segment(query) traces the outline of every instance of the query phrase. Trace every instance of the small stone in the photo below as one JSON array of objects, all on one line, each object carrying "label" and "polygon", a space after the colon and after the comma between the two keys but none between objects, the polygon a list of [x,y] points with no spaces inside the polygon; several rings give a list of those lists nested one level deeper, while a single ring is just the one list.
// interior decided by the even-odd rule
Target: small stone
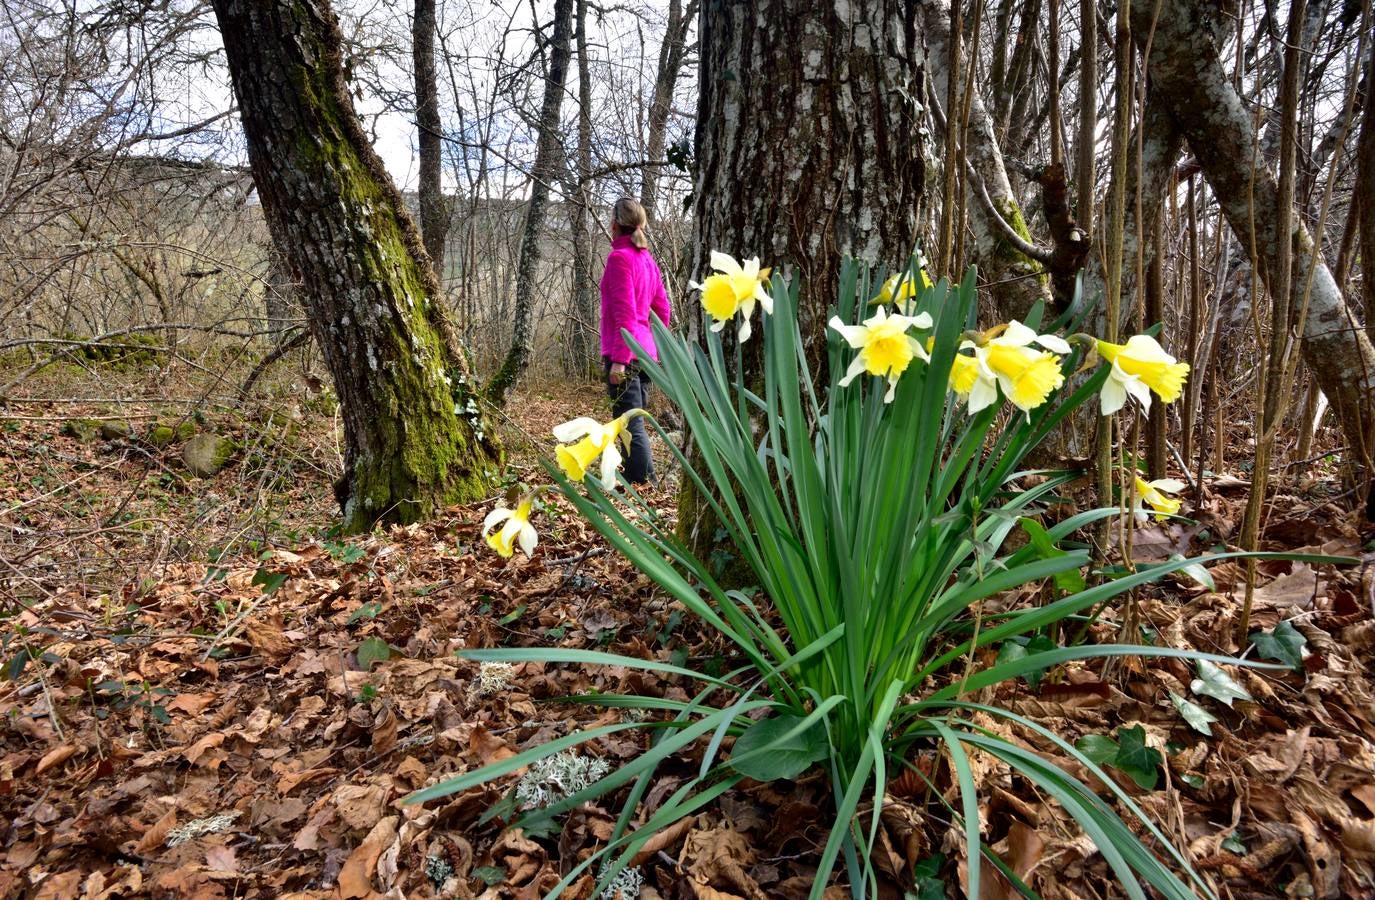
[{"label": "small stone", "polygon": [[129,439],[133,434],[133,430],[130,424],[124,421],[105,421],[100,424],[99,428],[100,436],[106,440]]},{"label": "small stone", "polygon": [[188,471],[198,477],[211,477],[222,469],[234,452],[236,446],[232,440],[210,433],[205,433],[194,437],[186,443],[182,450],[182,459]]},{"label": "small stone", "polygon": [[72,419],[65,422],[61,430],[62,435],[74,438],[84,443],[90,443],[95,441],[99,432],[98,424],[94,420],[84,419]]},{"label": "small stone", "polygon": [[173,441],[175,437],[175,432],[171,426],[162,424],[155,424],[149,430],[147,434],[147,442],[151,445],[157,448],[164,448],[170,445]]}]

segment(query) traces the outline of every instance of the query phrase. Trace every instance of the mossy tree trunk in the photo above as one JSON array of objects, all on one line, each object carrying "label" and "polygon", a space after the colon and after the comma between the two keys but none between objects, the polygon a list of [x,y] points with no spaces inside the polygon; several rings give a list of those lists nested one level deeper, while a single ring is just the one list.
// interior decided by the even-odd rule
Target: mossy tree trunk
[{"label": "mossy tree trunk", "polygon": [[470,377],[439,298],[438,283],[413,221],[362,130],[344,82],[338,21],[325,0],[214,0],[245,133],[254,178],[273,239],[298,281],[310,326],[333,377],[344,425],[346,471],[336,488],[348,529],[365,530],[380,520],[406,522],[423,519],[447,503],[473,499],[485,492],[501,452],[472,395]]},{"label": "mossy tree trunk", "polygon": [[[847,255],[893,266],[906,261],[921,233],[927,174],[923,152],[927,131],[923,62],[916,6],[898,0],[854,0],[847,4],[819,4],[801,0],[714,0],[703,4],[699,26],[700,94],[695,140],[695,224],[692,273],[698,280],[707,274],[707,254],[714,248],[742,258],[758,255],[762,263],[801,281],[800,319],[810,358],[821,359],[827,311],[834,302],[840,260]],[[687,488],[680,498],[680,533],[703,559],[711,557],[716,526],[703,499]],[[746,380],[758,376],[758,336],[744,355]],[[696,305],[685,313],[690,335],[700,338],[703,324]]]}]

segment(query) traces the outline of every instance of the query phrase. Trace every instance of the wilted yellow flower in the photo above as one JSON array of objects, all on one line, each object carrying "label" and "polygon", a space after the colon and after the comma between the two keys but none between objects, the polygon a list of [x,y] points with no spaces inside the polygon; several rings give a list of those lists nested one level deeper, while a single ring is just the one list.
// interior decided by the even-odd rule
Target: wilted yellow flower
[{"label": "wilted yellow flower", "polygon": [[587,417],[579,417],[556,426],[553,430],[554,437],[562,443],[556,449],[556,461],[570,480],[581,481],[594,461],[601,457],[600,478],[607,489],[615,487],[616,472],[623,458],[617,445],[632,417],[643,414],[643,410],[635,409],[606,423]]},{"label": "wilted yellow flower", "polygon": [[925,313],[912,317],[896,314],[889,317],[884,307],[879,307],[874,315],[859,325],[845,325],[837,315],[828,322],[852,347],[860,351],[850,365],[838,385],[847,387],[853,379],[863,372],[888,379],[889,387],[883,402],[891,402],[894,397],[897,381],[915,356],[929,362],[929,357],[925,349],[917,339],[907,333],[910,328],[931,328],[933,323],[931,316]]},{"label": "wilted yellow flower", "polygon": [[[1066,341],[1055,335],[1041,334],[1013,319],[994,336],[978,342],[968,341],[960,349],[973,348],[977,371],[967,391],[970,415],[975,414],[995,402],[999,386],[1010,402],[1027,413],[1044,403],[1051,392],[1063,383],[1060,358],[1056,354],[1067,354],[1071,349]],[[962,378],[968,381],[969,375],[961,371]],[[1033,349],[1032,344],[1038,345],[1046,350]],[[952,383],[955,374],[952,368]]]},{"label": "wilted yellow flower", "polygon": [[[510,558],[517,543],[526,556],[530,557],[538,542],[538,534],[529,521],[533,500],[533,493],[520,500],[515,510],[499,506],[490,512],[484,520],[482,533],[488,544],[503,557]],[[498,524],[503,525],[499,531],[491,533]]]},{"label": "wilted yellow flower", "polygon": [[1145,521],[1148,515],[1142,504],[1148,505],[1156,512],[1155,519],[1164,520],[1167,516],[1177,514],[1182,504],[1180,500],[1166,495],[1177,493],[1186,487],[1185,483],[1177,479],[1169,478],[1153,480],[1148,482],[1138,476],[1134,476],[1136,499],[1133,511],[1138,520]]},{"label": "wilted yellow flower", "polygon": [[700,290],[703,307],[715,321],[710,330],[718,332],[739,312],[743,317],[737,338],[742,342],[748,339],[752,330],[751,319],[756,300],[767,314],[773,312],[772,298],[765,286],[771,270],[767,268],[761,269],[757,257],[747,260],[742,264],[729,255],[718,251],[711,251],[709,262],[715,274],[707,276],[702,283],[690,282],[688,286]]},{"label": "wilted yellow flower", "polygon": [[1190,367],[1165,351],[1155,338],[1145,335],[1135,335],[1124,344],[1115,344],[1100,340],[1096,342],[1098,351],[1111,365],[1111,372],[1100,393],[1101,411],[1103,415],[1110,415],[1120,410],[1125,403],[1128,395],[1136,398],[1143,408],[1148,411],[1151,403],[1151,391],[1155,392],[1164,403],[1171,403],[1181,395]]}]

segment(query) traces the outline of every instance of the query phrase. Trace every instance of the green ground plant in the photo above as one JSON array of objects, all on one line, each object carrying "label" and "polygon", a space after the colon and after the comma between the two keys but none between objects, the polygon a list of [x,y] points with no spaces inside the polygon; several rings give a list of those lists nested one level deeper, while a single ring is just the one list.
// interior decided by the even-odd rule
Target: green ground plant
[{"label": "green ground plant", "polygon": [[[645,714],[640,720],[579,731],[416,793],[410,803],[465,791],[583,743],[630,728],[654,735],[645,753],[559,801],[526,813],[518,823],[536,832],[580,804],[625,789],[619,821],[607,845],[570,869],[551,897],[591,870],[605,889],[655,832],[709,805],[743,780],[792,779],[818,765],[830,779],[836,824],[823,848],[811,897],[820,898],[839,868],[855,897],[878,896],[879,880],[870,858],[881,819],[884,788],[927,749],[940,752],[958,799],[939,811],[964,829],[969,861],[967,894],[978,897],[985,864],[1026,889],[983,839],[972,753],[997,758],[1076,818],[1132,898],[1210,895],[1209,886],[1135,801],[1102,768],[1110,764],[1145,781],[1151,759],[1132,733],[1086,751],[1032,720],[973,698],[990,685],[1054,670],[1071,661],[1124,656],[1182,657],[1237,664],[1237,660],[1176,648],[1114,644],[1057,645],[1045,637],[1127,592],[1189,566],[1242,555],[1225,553],[1126,570],[1108,581],[1090,572],[1090,551],[1072,537],[1121,509],[1095,509],[1043,526],[1038,514],[1078,472],[1027,471],[1023,461],[1074,409],[1103,395],[1105,411],[1148,385],[1164,398],[1183,381],[1176,362],[1127,359],[1133,348],[1053,337],[1076,323],[1066,320],[1031,339],[1040,317],[978,332],[974,270],[961,282],[930,285],[914,258],[902,276],[920,289],[880,291],[865,267],[849,262],[841,272],[826,382],[812,378],[797,320],[798,283],[723,267],[734,285],[702,284],[704,306],[719,322],[700,348],[655,325],[659,361],[643,364],[684,419],[695,449],[691,462],[674,448],[683,472],[708,501],[762,590],[755,594],[720,587],[710,561],[696,558],[633,490],[596,477],[596,453],[613,453],[625,423],[569,423],[561,440],[586,435],[547,467],[558,489],[605,539],[690,612],[732,643],[740,665],[719,675],[603,652],[554,648],[493,649],[462,654],[489,663],[606,664],[688,679],[700,688],[690,701],[602,693],[572,700]],[[738,301],[766,284],[762,391],[751,391],[727,362],[718,328],[752,307]],[[660,764],[695,747],[702,753],[697,772],[632,830],[632,819]],[[534,548],[529,497],[514,511],[499,508],[488,518],[489,543],[505,555]],[[1075,775],[1003,735],[1016,730],[1038,735],[1103,783],[1104,797]],[[1058,600],[985,614],[982,601],[1027,585],[1054,584]],[[897,314],[868,316],[875,295],[897,302]],[[1085,377],[1071,378],[1097,352],[1110,361]]]}]

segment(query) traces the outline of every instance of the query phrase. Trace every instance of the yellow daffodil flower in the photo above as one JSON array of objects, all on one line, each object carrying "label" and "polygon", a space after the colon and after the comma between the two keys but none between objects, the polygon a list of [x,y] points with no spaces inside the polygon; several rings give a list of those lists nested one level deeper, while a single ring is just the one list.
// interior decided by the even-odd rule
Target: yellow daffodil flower
[{"label": "yellow daffodil flower", "polygon": [[[488,545],[504,558],[510,558],[517,543],[526,556],[530,557],[538,542],[538,534],[529,521],[533,500],[533,494],[529,494],[519,502],[515,511],[499,505],[486,516],[483,524],[482,533]],[[499,531],[493,532],[498,524],[502,525]]]},{"label": "yellow daffodil flower", "polygon": [[1122,408],[1129,395],[1136,398],[1144,410],[1149,411],[1152,390],[1166,403],[1171,403],[1181,395],[1190,367],[1165,351],[1155,338],[1145,335],[1135,335],[1124,344],[1115,344],[1100,340],[1096,342],[1098,351],[1111,365],[1111,372],[1100,393],[1101,412],[1104,416],[1114,414]]},{"label": "yellow daffodil flower", "polygon": [[958,352],[953,359],[949,379],[949,386],[956,394],[963,398],[968,398],[980,374],[980,368],[976,358]]},{"label": "yellow daffodil flower", "polygon": [[1177,493],[1186,487],[1185,483],[1177,479],[1169,478],[1153,480],[1148,482],[1134,475],[1136,500],[1133,511],[1137,519],[1144,522],[1149,517],[1142,503],[1154,509],[1156,520],[1164,520],[1167,516],[1177,514],[1182,504],[1180,500],[1166,495]]},{"label": "yellow daffodil flower", "polygon": [[925,313],[912,317],[896,314],[889,316],[881,305],[874,314],[860,325],[845,325],[837,315],[828,322],[852,347],[860,351],[850,365],[838,384],[842,387],[848,386],[853,379],[866,370],[871,375],[888,378],[889,386],[884,398],[886,404],[893,400],[898,379],[915,356],[929,362],[927,351],[917,339],[907,334],[910,327],[929,328],[934,324],[931,316]]},{"label": "yellow daffodil flower", "polygon": [[623,458],[617,444],[618,440],[624,440],[627,426],[632,417],[643,414],[643,410],[635,409],[604,424],[587,417],[579,417],[556,426],[553,430],[554,437],[561,442],[556,448],[556,461],[570,480],[581,481],[596,460],[601,457],[600,478],[606,489],[615,488],[616,472]]},{"label": "yellow daffodil flower", "polygon": [[720,332],[737,313],[743,316],[737,338],[742,342],[748,339],[752,332],[751,318],[756,301],[769,315],[773,312],[772,298],[765,287],[771,270],[767,268],[761,269],[757,257],[746,260],[742,264],[729,255],[718,251],[711,251],[710,264],[714,272],[699,283],[690,281],[689,286],[700,291],[703,307],[715,321],[710,330]]},{"label": "yellow daffodil flower", "polygon": [[914,311],[913,297],[918,293],[918,283],[921,289],[931,288],[933,284],[925,270],[919,268],[915,280],[908,272],[904,271],[893,274],[884,282],[877,296],[872,299],[870,303],[881,304],[893,303],[903,315],[912,315]]},{"label": "yellow daffodil flower", "polygon": [[[1012,404],[1027,413],[1043,404],[1051,392],[1063,383],[1060,358],[1055,354],[1068,354],[1071,349],[1066,341],[1056,335],[1040,334],[1015,319],[993,336],[978,342],[966,341],[960,349],[973,349],[977,373],[971,378],[967,372],[961,371],[962,382],[970,384],[967,392],[969,414],[976,414],[996,401],[998,386]],[[1032,344],[1040,345],[1044,350],[1033,349]],[[960,363],[963,370],[969,364]],[[952,382],[956,373],[952,368]]]}]

